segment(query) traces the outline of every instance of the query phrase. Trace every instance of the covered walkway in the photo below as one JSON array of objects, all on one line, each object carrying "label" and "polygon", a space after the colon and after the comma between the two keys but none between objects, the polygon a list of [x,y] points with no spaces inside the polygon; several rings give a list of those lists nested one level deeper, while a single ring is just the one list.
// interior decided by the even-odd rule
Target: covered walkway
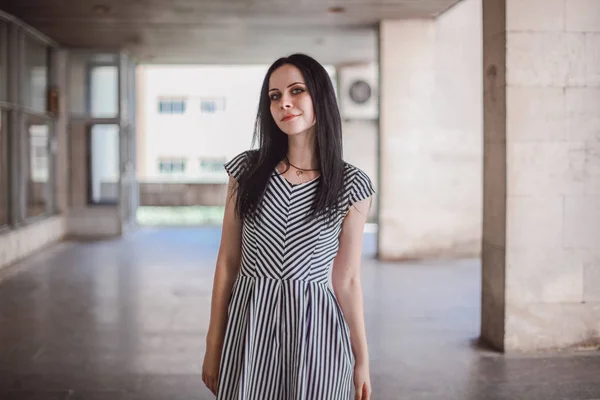
[{"label": "covered walkway", "polygon": [[[367,172],[376,185],[377,199],[372,211],[378,234],[366,233],[363,281],[374,400],[600,400],[600,9],[600,0],[358,0],[333,2],[268,0],[99,2],[90,0],[10,0],[0,4],[0,400],[212,399],[200,378],[219,228],[136,229],[135,217],[144,194],[137,172],[144,159],[144,119],[139,117],[144,97],[153,111],[182,101],[172,84],[152,98],[138,79],[148,65],[270,64],[275,58],[298,51],[309,53],[335,71],[344,135],[344,158]],[[203,206],[222,198],[223,183],[192,197]],[[250,145],[251,125],[242,138],[228,135],[232,155]],[[202,113],[196,94],[187,107],[186,119]],[[489,343],[495,350],[480,347],[479,341]],[[161,163],[148,163],[160,171]]]},{"label": "covered walkway", "polygon": [[[39,400],[146,400],[213,399],[201,380],[201,367],[209,313],[212,278],[220,234],[217,228],[140,229],[117,239],[98,242],[62,242],[0,273],[0,399]],[[373,233],[365,236],[363,281],[365,296],[365,310],[370,347],[374,399],[385,400],[497,400],[585,400],[600,399],[600,353],[574,354],[502,355],[478,346],[480,307],[480,266],[477,260],[421,262],[417,263],[381,263],[372,258],[375,245]]]}]

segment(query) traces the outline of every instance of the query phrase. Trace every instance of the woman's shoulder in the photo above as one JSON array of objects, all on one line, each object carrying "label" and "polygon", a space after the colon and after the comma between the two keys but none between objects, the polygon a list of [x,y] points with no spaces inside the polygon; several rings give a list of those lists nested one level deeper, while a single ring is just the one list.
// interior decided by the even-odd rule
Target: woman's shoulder
[{"label": "woman's shoulder", "polygon": [[345,162],[344,171],[344,186],[346,194],[349,196],[350,204],[352,204],[368,197],[375,193],[371,178],[361,169],[349,163]]},{"label": "woman's shoulder", "polygon": [[254,159],[258,152],[257,150],[246,150],[242,152],[237,154],[223,165],[228,174],[236,179],[238,179],[242,172],[247,169]]},{"label": "woman's shoulder", "polygon": [[344,179],[345,183],[350,183],[358,178],[359,179],[370,179],[369,177],[363,170],[356,166],[347,162],[344,162]]}]

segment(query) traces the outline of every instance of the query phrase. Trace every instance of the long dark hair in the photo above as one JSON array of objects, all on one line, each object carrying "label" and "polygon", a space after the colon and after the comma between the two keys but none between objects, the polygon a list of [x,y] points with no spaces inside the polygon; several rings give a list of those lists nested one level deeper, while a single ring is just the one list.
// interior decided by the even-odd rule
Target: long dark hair
[{"label": "long dark hair", "polygon": [[343,190],[343,177],[345,165],[343,159],[341,119],[333,86],[330,78],[324,67],[314,59],[304,54],[294,54],[277,60],[269,68],[264,79],[261,91],[252,145],[259,143],[259,149],[248,152],[248,166],[238,179],[237,196],[237,214],[242,219],[259,216],[259,205],[263,199],[269,178],[275,171],[275,166],[286,157],[288,149],[288,136],[278,128],[270,112],[269,81],[272,73],[280,67],[287,64],[295,66],[302,74],[313,103],[316,120],[315,126],[316,140],[316,154],[320,171],[320,177],[317,182],[317,192],[309,214],[310,218],[323,217],[330,222],[341,206],[340,197]]}]

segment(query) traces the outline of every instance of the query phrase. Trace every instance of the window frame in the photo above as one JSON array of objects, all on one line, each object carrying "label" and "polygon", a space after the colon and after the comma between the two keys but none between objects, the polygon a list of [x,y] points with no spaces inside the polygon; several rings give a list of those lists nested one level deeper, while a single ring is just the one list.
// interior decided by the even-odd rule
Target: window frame
[{"label": "window frame", "polygon": [[[51,80],[52,58],[52,49],[48,44],[36,37],[25,32],[21,35],[20,42],[20,47],[21,55],[19,58],[21,68],[19,86],[20,84],[20,104],[24,112],[29,114],[48,115],[48,91],[52,84]],[[26,71],[28,66],[26,58],[27,54],[27,40],[36,42],[45,47],[46,69],[46,85],[44,95],[44,110],[35,109],[32,105],[26,103],[29,96],[26,92],[28,86],[24,83],[28,80],[28,77],[24,76],[24,71]]]},{"label": "window frame", "polygon": [[[45,219],[56,214],[56,197],[57,193],[56,188],[56,155],[54,151],[54,146],[56,135],[56,131],[55,127],[56,121],[50,116],[28,112],[23,114],[19,125],[23,134],[20,139],[21,150],[19,153],[21,160],[20,164],[22,173],[20,181],[21,201],[20,219],[26,225]],[[48,180],[44,183],[45,203],[45,210],[42,214],[32,215],[28,215],[29,207],[29,182],[31,175],[31,161],[29,125],[36,125],[48,125],[47,153],[48,161]]]},{"label": "window frame", "polygon": [[[96,122],[88,124],[85,131],[86,165],[87,170],[86,173],[87,186],[86,191],[86,203],[88,207],[96,207],[109,206],[113,207],[119,205],[121,195],[120,191],[121,181],[121,156],[120,152],[121,140],[121,126],[116,122],[105,121],[107,122]],[[102,125],[117,126],[117,139],[119,150],[117,153],[118,173],[117,188],[117,198],[113,201],[95,201],[93,197],[92,154],[92,147],[93,145],[92,140],[93,126]]]},{"label": "window frame", "polygon": [[[19,196],[14,208],[15,216],[13,226],[17,227],[30,225],[53,216],[57,214],[56,162],[56,117],[47,111],[47,100],[45,98],[46,110],[42,111],[31,108],[26,102],[24,69],[26,65],[26,46],[27,38],[40,43],[45,46],[47,59],[46,70],[47,91],[52,84],[52,76],[53,66],[52,56],[53,46],[31,32],[17,26],[16,43],[19,53],[15,66],[20,69],[15,78],[17,82],[14,90],[17,94],[16,101],[17,106],[10,122],[14,125],[13,138],[15,142],[17,158],[11,165],[18,165],[18,170],[12,173],[17,186],[16,190]],[[29,196],[28,189],[30,174],[30,151],[29,144],[30,134],[28,125],[33,120],[35,124],[48,124],[48,141],[47,145],[48,163],[48,179],[44,187],[45,197],[45,209],[43,213],[29,216]]]},{"label": "window frame", "polygon": [[0,175],[0,182],[4,182],[4,186],[0,186],[0,195],[3,198],[4,210],[6,217],[6,221],[0,221],[0,234],[11,229],[14,221],[13,207],[13,203],[11,198],[13,193],[13,169],[11,163],[11,129],[12,125],[10,120],[14,106],[9,100],[10,89],[9,68],[11,64],[9,61],[9,36],[10,22],[0,18],[0,124]]},{"label": "window frame", "polygon": [[[120,69],[119,60],[117,59],[113,61],[101,61],[87,60],[85,64],[85,83],[86,87],[85,98],[85,115],[92,119],[120,119],[121,115],[120,98],[121,94],[120,83],[121,80],[120,75]],[[92,77],[94,68],[98,68],[101,67],[114,67],[117,69],[116,94],[116,115],[103,115],[97,116],[92,113]]]},{"label": "window frame", "polygon": [[[48,112],[47,90],[56,83],[54,72],[55,65],[54,52],[59,48],[58,44],[32,28],[0,11],[0,42],[3,53],[0,57],[4,72],[4,85],[2,89],[5,98],[0,98],[0,110],[3,114],[4,136],[2,146],[6,156],[4,161],[7,180],[7,190],[2,189],[7,197],[8,223],[0,226],[0,234],[24,227],[57,214],[57,205],[56,132],[57,116]],[[28,194],[29,186],[29,169],[27,165],[29,161],[29,132],[26,125],[33,119],[41,120],[49,126],[48,139],[48,178],[45,188],[46,205],[43,213],[35,216],[29,216]],[[27,64],[26,53],[28,40],[39,44],[45,48],[46,66],[46,92],[44,96],[45,109],[33,109],[26,103],[27,97],[25,80],[27,76],[24,71]]]},{"label": "window frame", "polygon": [[0,89],[0,108],[8,107],[11,103],[8,101],[9,93],[9,81],[8,77],[9,73],[9,40],[8,36],[9,30],[9,24],[0,18]]},{"label": "window frame", "polygon": [[4,186],[0,186],[0,196],[2,196],[2,200],[0,204],[4,204],[4,212],[6,216],[6,221],[0,221],[0,233],[10,228],[11,224],[12,205],[11,196],[12,191],[11,188],[11,171],[9,145],[10,147],[10,126],[9,119],[10,111],[0,107],[0,182],[4,182]]}]

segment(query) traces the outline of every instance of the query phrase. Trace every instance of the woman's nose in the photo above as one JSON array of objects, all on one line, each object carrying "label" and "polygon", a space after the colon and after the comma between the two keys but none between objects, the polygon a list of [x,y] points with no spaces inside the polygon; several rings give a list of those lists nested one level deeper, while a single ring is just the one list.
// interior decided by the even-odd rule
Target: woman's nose
[{"label": "woman's nose", "polygon": [[280,105],[281,109],[286,109],[291,108],[292,105],[290,100],[289,96],[282,96],[281,98]]}]

